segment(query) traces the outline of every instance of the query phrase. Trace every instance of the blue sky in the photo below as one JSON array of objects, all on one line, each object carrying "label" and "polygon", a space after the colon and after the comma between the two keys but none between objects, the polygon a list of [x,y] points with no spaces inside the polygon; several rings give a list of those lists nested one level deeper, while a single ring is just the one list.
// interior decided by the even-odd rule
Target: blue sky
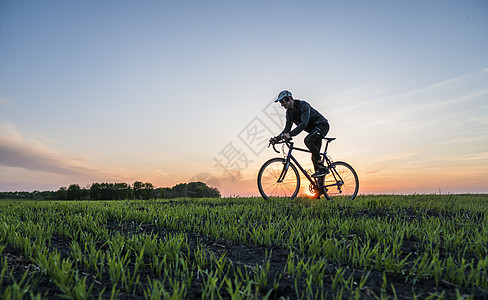
[{"label": "blue sky", "polygon": [[282,89],[290,89],[296,98],[306,100],[331,122],[330,136],[338,137],[330,149],[333,159],[350,161],[361,177],[361,193],[464,192],[488,192],[488,127],[486,117],[488,110],[488,1],[178,1],[4,1],[0,3],[0,190],[56,189],[73,183],[150,181],[156,186],[169,186],[195,178],[213,178],[225,195],[256,195],[255,177],[260,165],[275,153],[268,149],[254,149],[241,132],[258,123],[260,136],[279,133],[281,129],[269,115],[269,104]]}]

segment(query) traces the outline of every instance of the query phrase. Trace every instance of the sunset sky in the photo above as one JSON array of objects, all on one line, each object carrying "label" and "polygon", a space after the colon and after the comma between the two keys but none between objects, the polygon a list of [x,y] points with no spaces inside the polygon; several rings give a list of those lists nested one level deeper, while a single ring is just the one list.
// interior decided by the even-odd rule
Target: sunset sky
[{"label": "sunset sky", "polygon": [[[284,109],[272,102],[281,90],[289,89],[297,99],[306,100],[330,121],[330,136],[338,139],[331,144],[330,153],[333,159],[347,161],[356,168],[360,178],[360,193],[488,193],[488,1],[204,1],[26,1],[0,0],[0,191],[56,190],[74,183],[87,187],[94,182],[151,182],[157,187],[170,187],[183,182],[198,180],[219,188],[224,196],[257,196],[256,175],[263,162],[276,155],[266,144],[268,138],[281,132],[284,120]],[[302,146],[305,132],[295,140]],[[310,165],[308,154],[301,159]]]}]

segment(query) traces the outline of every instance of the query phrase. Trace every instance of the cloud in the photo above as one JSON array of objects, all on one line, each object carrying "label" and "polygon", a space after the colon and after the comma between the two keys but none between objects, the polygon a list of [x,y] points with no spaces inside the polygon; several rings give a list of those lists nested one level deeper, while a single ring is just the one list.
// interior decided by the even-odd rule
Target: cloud
[{"label": "cloud", "polygon": [[[488,89],[476,89],[472,92],[465,94],[465,90],[470,90],[472,84],[486,81],[486,72],[488,68],[453,78],[438,82],[412,90],[401,92],[394,92],[396,87],[383,87],[373,83],[362,85],[353,89],[332,95],[328,98],[338,106],[335,110],[336,113],[341,113],[352,110],[376,107],[383,103],[390,105],[401,103],[408,105],[411,103],[399,100],[411,99],[417,99],[415,109],[418,109],[418,105],[431,105],[444,106],[447,104],[459,103],[470,99],[484,96],[488,93]],[[442,102],[435,98],[431,100],[431,94],[433,91],[442,98]],[[462,91],[460,96],[458,93],[452,95],[448,94],[456,91]]]},{"label": "cloud", "polygon": [[458,88],[460,84],[466,85],[470,82],[473,82],[480,79],[485,77],[484,70],[480,71],[476,71],[476,72],[463,75],[432,84],[424,87],[395,95],[391,95],[386,97],[388,99],[397,98],[395,99],[408,97],[414,95],[425,93],[434,90],[439,90],[440,88],[453,87]]},{"label": "cloud", "polygon": [[0,165],[8,167],[16,167],[34,171],[39,171],[53,173],[63,175],[92,175],[96,171],[82,160],[78,158],[69,157],[65,154],[54,149],[38,141],[25,139],[22,135],[18,133],[14,126],[10,124],[0,124]]},{"label": "cloud", "polygon": [[378,170],[369,171],[367,171],[363,174],[373,174],[383,171],[381,169],[377,169]]}]

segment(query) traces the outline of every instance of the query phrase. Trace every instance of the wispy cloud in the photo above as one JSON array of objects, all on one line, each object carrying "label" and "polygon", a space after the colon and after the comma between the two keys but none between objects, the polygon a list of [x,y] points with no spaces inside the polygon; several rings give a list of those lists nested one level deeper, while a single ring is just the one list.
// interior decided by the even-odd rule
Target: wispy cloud
[{"label": "wispy cloud", "polygon": [[373,160],[372,163],[387,163],[392,164],[400,162],[408,161],[412,159],[421,153],[421,152],[417,151],[419,152],[400,152],[388,154],[385,154],[380,157],[376,158],[374,162]]},{"label": "wispy cloud", "polygon": [[373,83],[362,85],[347,91],[331,95],[327,98],[334,103],[339,103],[335,111],[339,113],[376,106],[381,103],[387,103],[390,105],[396,105],[406,99],[423,99],[416,102],[416,105],[443,105],[457,103],[470,99],[484,96],[488,93],[487,89],[475,90],[465,95],[454,95],[442,101],[425,101],[423,97],[419,97],[419,95],[428,95],[433,91],[438,91],[442,96],[448,88],[457,88],[461,86],[467,86],[472,82],[476,82],[480,80],[485,80],[488,68],[485,69],[453,78],[431,84],[407,91],[395,92],[401,86],[394,86],[386,87]]},{"label": "wispy cloud", "polygon": [[450,86],[453,86],[460,83],[467,83],[478,79],[483,76],[486,76],[485,70],[481,70],[476,72],[463,75],[453,78],[439,82],[423,87],[395,95],[389,96],[386,98],[402,98],[423,93],[433,90]]},{"label": "wispy cloud", "polygon": [[365,174],[373,174],[383,171],[381,169],[377,169],[377,170],[370,171],[366,171]]},{"label": "wispy cloud", "polygon": [[81,159],[76,157],[70,157],[64,153],[58,151],[47,145],[33,139],[26,139],[17,131],[13,125],[9,124],[0,124],[0,165],[11,167],[16,167],[34,171],[39,171],[65,175],[93,175],[98,172]]}]

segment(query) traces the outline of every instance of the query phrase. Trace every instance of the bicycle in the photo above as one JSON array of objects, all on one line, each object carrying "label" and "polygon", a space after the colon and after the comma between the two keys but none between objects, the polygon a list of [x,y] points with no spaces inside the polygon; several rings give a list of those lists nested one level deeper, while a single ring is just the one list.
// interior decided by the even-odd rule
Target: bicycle
[{"label": "bicycle", "polygon": [[[262,197],[268,200],[272,197],[281,197],[293,199],[297,196],[300,188],[300,177],[298,172],[298,168],[310,182],[309,189],[315,199],[319,199],[322,194],[330,201],[337,196],[346,196],[346,198],[352,200],[356,197],[359,187],[359,182],[357,174],[353,168],[348,163],[340,161],[335,162],[326,154],[330,143],[336,139],[325,137],[326,144],[324,152],[320,153],[321,157],[321,161],[326,167],[328,171],[327,175],[313,179],[310,174],[304,169],[292,154],[293,150],[310,153],[311,150],[295,147],[291,139],[286,140],[282,139],[268,146],[272,145],[275,152],[280,153],[275,147],[276,144],[286,144],[289,149],[287,154],[283,157],[275,157],[265,162],[260,169],[258,173],[257,182],[260,193]],[[282,150],[285,153],[283,145]]]}]

